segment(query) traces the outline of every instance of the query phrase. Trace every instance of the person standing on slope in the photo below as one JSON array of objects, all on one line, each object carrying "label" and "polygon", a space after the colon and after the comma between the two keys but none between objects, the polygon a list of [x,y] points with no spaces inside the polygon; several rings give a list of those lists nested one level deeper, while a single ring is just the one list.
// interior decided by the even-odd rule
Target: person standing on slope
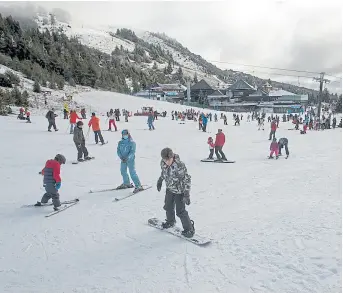
[{"label": "person standing on slope", "polygon": [[270,145],[270,154],[269,159],[273,159],[273,153],[275,153],[275,158],[278,159],[279,147],[278,143],[275,137],[274,137],[271,144]]},{"label": "person standing on slope", "polygon": [[37,202],[36,206],[40,206],[42,204],[46,204],[51,198],[54,206],[54,210],[59,210],[57,208],[61,206],[58,189],[59,190],[61,186],[61,182],[60,171],[61,165],[66,163],[66,159],[62,154],[57,154],[53,161],[52,159],[47,161],[44,168],[40,173],[44,176],[43,182],[43,186],[45,187],[46,192],[43,196],[40,202]]},{"label": "person standing on slope", "polygon": [[116,131],[117,131],[117,127],[115,123],[115,117],[116,117],[114,112],[113,109],[110,109],[109,116],[108,115],[109,121],[109,126],[108,131],[112,131],[111,128],[112,124],[114,126],[115,130]]},{"label": "person standing on slope", "polygon": [[135,169],[135,160],[136,144],[133,140],[128,130],[122,130],[122,139],[118,142],[117,151],[118,156],[121,160],[121,164],[120,168],[123,179],[123,183],[117,188],[120,189],[131,188],[132,186],[127,171],[127,167],[129,170],[130,176],[135,186],[133,193],[137,193],[143,189]]},{"label": "person standing on slope", "polygon": [[153,123],[154,121],[154,115],[152,111],[150,111],[148,117],[147,123],[149,127],[149,130],[155,130]]},{"label": "person standing on slope", "polygon": [[207,125],[208,121],[208,117],[207,119],[206,115],[203,114],[202,117],[202,128],[203,132],[206,132]]},{"label": "person standing on slope", "polygon": [[269,140],[272,140],[272,135],[274,139],[275,137],[276,130],[277,128],[277,124],[275,118],[274,118],[271,123],[271,130],[269,136]]},{"label": "person standing on slope", "polygon": [[92,127],[92,129],[95,135],[95,141],[97,145],[98,143],[99,138],[103,146],[105,144],[100,128],[100,119],[97,117],[96,116],[94,112],[93,111],[92,116],[88,124],[89,127],[93,126]]},{"label": "person standing on slope", "polygon": [[78,115],[75,110],[72,110],[71,109],[69,118],[70,122],[70,134],[73,134],[76,123],[77,118],[78,119],[81,120],[81,119]]},{"label": "person standing on slope", "polygon": [[48,127],[48,131],[51,132],[51,127],[53,127],[55,131],[59,131],[58,130],[56,126],[55,119],[57,116],[54,112],[54,108],[51,109],[51,110],[47,112],[46,117],[47,118],[49,123]]},{"label": "person standing on slope", "polygon": [[[85,145],[85,138],[83,132],[83,123],[82,121],[78,121],[74,130],[73,140],[77,149],[78,153],[77,157],[77,161],[82,162],[83,160],[88,160],[92,159],[88,156],[88,151]],[[72,114],[73,113],[69,114],[72,115]],[[84,159],[83,158],[84,155]]]},{"label": "person standing on slope", "polygon": [[188,238],[192,238],[195,232],[194,223],[190,218],[186,210],[185,205],[190,205],[190,199],[191,177],[188,173],[185,164],[180,159],[178,155],[173,153],[173,151],[169,148],[164,148],[161,152],[162,159],[160,164],[161,168],[161,174],[157,183],[157,189],[160,193],[163,181],[165,179],[166,189],[164,209],[166,212],[166,221],[161,225],[165,229],[175,226],[175,205],[176,207],[176,214],[181,220],[183,228],[182,235]]},{"label": "person standing on slope", "polygon": [[222,161],[223,160],[227,160],[225,155],[222,150],[223,147],[225,143],[225,135],[222,131],[222,129],[218,129],[218,133],[216,134],[215,145],[215,152],[217,159],[218,160]]},{"label": "person standing on slope", "polygon": [[279,151],[278,155],[281,156],[282,154],[281,152],[282,148],[285,148],[286,156],[287,159],[289,157],[288,140],[287,138],[280,138],[278,142],[278,147]]},{"label": "person standing on slope", "polygon": [[211,137],[209,137],[207,142],[209,146],[210,153],[208,159],[211,159],[212,161],[214,152],[215,145],[213,141],[213,138]]}]

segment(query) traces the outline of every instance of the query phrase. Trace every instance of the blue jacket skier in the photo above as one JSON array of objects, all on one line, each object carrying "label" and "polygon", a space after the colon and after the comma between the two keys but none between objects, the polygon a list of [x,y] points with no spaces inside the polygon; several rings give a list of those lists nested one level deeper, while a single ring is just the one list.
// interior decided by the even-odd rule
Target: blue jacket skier
[{"label": "blue jacket skier", "polygon": [[153,123],[154,121],[154,117],[153,112],[149,112],[148,119],[147,124],[148,122],[149,130],[155,130]]},{"label": "blue jacket skier", "polygon": [[121,174],[123,178],[123,184],[118,187],[118,189],[123,189],[132,187],[127,171],[127,167],[129,170],[130,176],[135,186],[134,193],[143,190],[139,179],[135,169],[135,160],[136,144],[133,140],[128,130],[126,129],[122,131],[122,139],[118,143],[117,150],[117,154],[121,161]]},{"label": "blue jacket skier", "polygon": [[206,132],[207,122],[208,124],[208,119],[203,113],[201,117],[202,117],[202,129],[205,133]]}]

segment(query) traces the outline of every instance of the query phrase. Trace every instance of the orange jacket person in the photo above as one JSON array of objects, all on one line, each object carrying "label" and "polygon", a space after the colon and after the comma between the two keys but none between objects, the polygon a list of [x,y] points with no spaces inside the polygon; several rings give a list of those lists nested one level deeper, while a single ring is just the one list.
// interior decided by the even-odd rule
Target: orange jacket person
[{"label": "orange jacket person", "polygon": [[96,116],[94,112],[93,111],[92,116],[88,124],[89,127],[93,126],[92,127],[92,129],[95,135],[95,141],[97,145],[98,143],[99,138],[103,146],[105,143],[103,137],[101,133],[100,126],[100,119],[97,117]]},{"label": "orange jacket person", "polygon": [[73,134],[75,126],[76,126],[76,121],[77,119],[82,120],[77,114],[75,110],[71,110],[69,118],[70,122],[70,134]]}]

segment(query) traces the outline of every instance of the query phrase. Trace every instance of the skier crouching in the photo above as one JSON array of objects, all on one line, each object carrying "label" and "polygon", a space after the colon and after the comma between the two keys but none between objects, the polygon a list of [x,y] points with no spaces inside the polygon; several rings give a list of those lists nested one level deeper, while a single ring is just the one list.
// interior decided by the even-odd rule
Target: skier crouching
[{"label": "skier crouching", "polygon": [[66,164],[66,159],[62,154],[57,154],[53,160],[48,160],[45,165],[44,169],[40,172],[44,177],[43,181],[43,185],[45,188],[46,192],[43,196],[40,202],[37,202],[37,206],[47,203],[51,197],[54,206],[54,210],[59,210],[57,208],[61,206],[58,189],[59,190],[61,186],[61,181],[60,172],[61,164]]},{"label": "skier crouching", "polygon": [[160,165],[162,171],[157,183],[157,191],[161,190],[163,180],[165,180],[166,187],[166,191],[164,209],[166,212],[166,221],[161,225],[165,229],[175,226],[175,205],[176,207],[176,214],[181,220],[183,228],[182,235],[188,238],[192,238],[195,232],[194,226],[194,222],[190,219],[185,207],[185,204],[190,205],[190,199],[191,177],[188,173],[185,165],[180,159],[178,155],[174,154],[170,148],[164,148],[161,152],[162,159]]},{"label": "skier crouching", "polygon": [[133,194],[143,190],[143,188],[141,184],[135,169],[135,158],[136,144],[133,140],[128,130],[122,130],[122,139],[118,142],[117,151],[117,156],[121,159],[121,163],[120,168],[123,179],[123,183],[117,188],[119,189],[132,188],[129,177],[127,173],[127,169],[128,167],[131,178],[134,183],[135,187]]},{"label": "skier crouching", "polygon": [[277,155],[281,156],[282,154],[281,152],[282,148],[285,148],[286,156],[287,159],[289,156],[288,141],[288,139],[286,138],[280,138],[278,142],[279,150],[279,154]]}]

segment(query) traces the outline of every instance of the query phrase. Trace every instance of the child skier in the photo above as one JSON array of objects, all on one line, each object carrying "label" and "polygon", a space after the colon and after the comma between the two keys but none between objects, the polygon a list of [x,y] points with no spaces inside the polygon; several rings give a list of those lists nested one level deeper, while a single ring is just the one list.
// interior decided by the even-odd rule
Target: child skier
[{"label": "child skier", "polygon": [[[81,162],[84,160],[89,160],[91,159],[88,155],[88,151],[85,145],[85,139],[82,128],[83,128],[83,123],[82,121],[78,121],[74,130],[74,134],[73,139],[74,142],[78,152],[77,159],[80,163]],[[83,158],[84,155],[84,159]]]},{"label": "child skier", "polygon": [[96,116],[94,112],[93,111],[92,116],[88,124],[89,127],[93,126],[92,127],[92,129],[95,135],[95,140],[96,144],[98,144],[98,140],[100,137],[100,140],[103,146],[105,143],[101,133],[100,126],[100,119],[97,117]]},{"label": "child skier", "polygon": [[274,152],[277,160],[278,159],[279,147],[279,146],[275,137],[274,137],[271,144],[270,145],[270,154],[269,159],[272,159],[273,157]]},{"label": "child skier", "polygon": [[121,174],[123,178],[123,183],[117,188],[119,189],[132,188],[129,177],[127,173],[127,169],[128,167],[132,181],[134,182],[135,188],[133,192],[136,193],[143,190],[139,179],[135,169],[135,158],[136,144],[133,140],[128,130],[122,130],[122,139],[118,143],[117,150],[117,154],[121,161]]},{"label": "child skier", "polygon": [[46,192],[43,196],[40,202],[37,202],[37,206],[47,203],[51,197],[54,206],[54,210],[58,210],[58,207],[61,206],[58,190],[59,190],[61,186],[61,181],[60,172],[61,164],[66,164],[66,159],[62,154],[57,154],[53,160],[51,159],[47,161],[43,170],[39,173],[44,176],[43,182],[43,186],[45,187]]},{"label": "child skier", "polygon": [[161,168],[161,175],[158,180],[157,185],[157,190],[160,191],[162,186],[163,181],[165,179],[166,189],[164,209],[166,212],[166,221],[161,225],[165,229],[175,226],[175,205],[176,207],[176,213],[182,223],[183,228],[182,235],[188,238],[192,238],[195,232],[194,226],[194,222],[190,219],[185,207],[185,204],[190,206],[190,199],[191,177],[188,173],[185,164],[180,159],[178,155],[173,153],[173,151],[169,148],[164,148],[161,152],[162,159],[160,164]]},{"label": "child skier", "polygon": [[215,145],[213,141],[213,138],[211,137],[209,137],[207,142],[209,146],[210,153],[208,159],[213,159],[213,157]]}]

